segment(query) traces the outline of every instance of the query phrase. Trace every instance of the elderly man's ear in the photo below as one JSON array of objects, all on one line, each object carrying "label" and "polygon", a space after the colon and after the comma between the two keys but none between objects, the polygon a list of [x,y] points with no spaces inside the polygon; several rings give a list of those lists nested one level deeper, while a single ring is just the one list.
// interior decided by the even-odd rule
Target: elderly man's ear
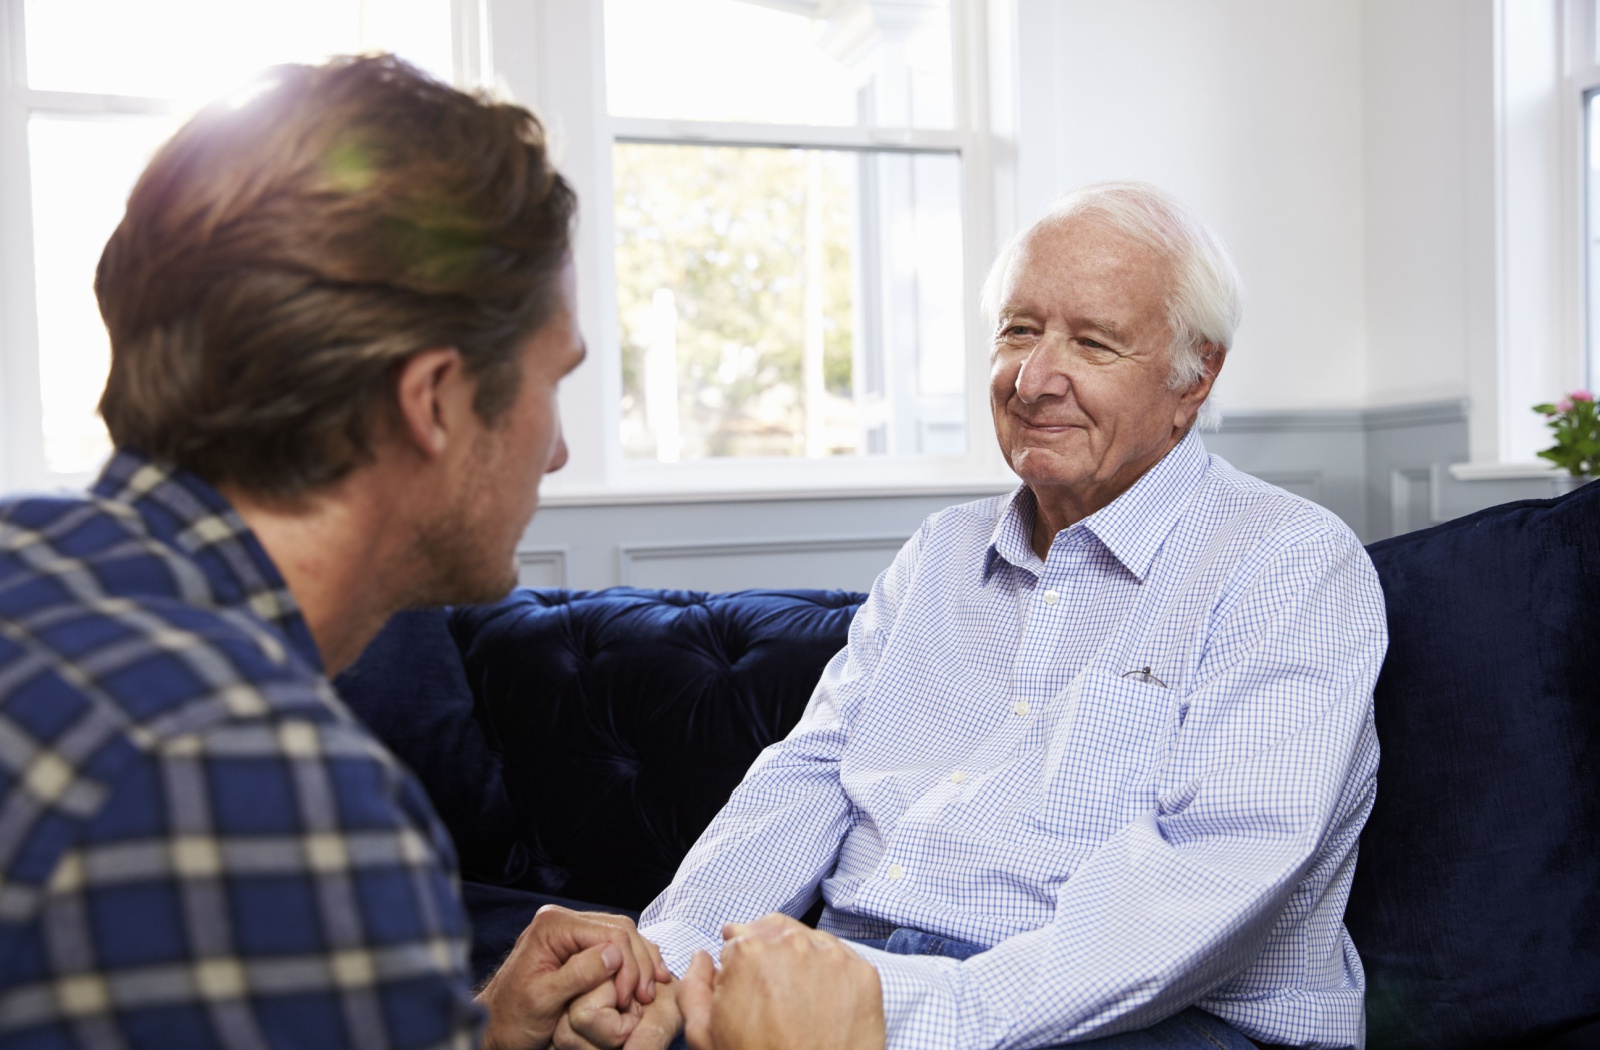
[{"label": "elderly man's ear", "polygon": [[1202,402],[1209,396],[1215,381],[1224,366],[1228,348],[1207,342],[1198,349],[1203,368],[1202,374],[1195,382],[1185,400],[1197,403]]},{"label": "elderly man's ear", "polygon": [[1202,398],[1209,395],[1211,388],[1223,367],[1227,353],[1227,348],[1210,342],[1201,345],[1200,354],[1205,373],[1198,382]]}]

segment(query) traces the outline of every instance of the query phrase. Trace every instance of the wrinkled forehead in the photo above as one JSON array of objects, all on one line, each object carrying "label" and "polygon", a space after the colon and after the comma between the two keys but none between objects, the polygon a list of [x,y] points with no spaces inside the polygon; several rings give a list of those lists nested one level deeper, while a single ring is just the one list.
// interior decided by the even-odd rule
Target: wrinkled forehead
[{"label": "wrinkled forehead", "polygon": [[1174,269],[1166,249],[1117,227],[1110,219],[1092,212],[1050,217],[1041,220],[1022,237],[1011,256],[1002,285],[1002,304],[1022,285],[1092,281],[1119,288],[1143,298],[1152,295],[1164,306],[1173,285]]}]

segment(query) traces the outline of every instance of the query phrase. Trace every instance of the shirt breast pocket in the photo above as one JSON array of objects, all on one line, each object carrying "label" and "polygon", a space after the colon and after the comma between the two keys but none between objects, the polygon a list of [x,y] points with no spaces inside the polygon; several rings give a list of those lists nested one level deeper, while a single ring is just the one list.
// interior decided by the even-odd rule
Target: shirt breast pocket
[{"label": "shirt breast pocket", "polygon": [[1153,682],[1090,672],[1080,676],[1067,692],[1059,722],[1046,744],[1039,805],[1035,810],[1036,829],[1048,835],[1088,844],[1103,842],[1141,814],[1155,810],[1157,794],[1155,777],[1174,743],[1179,723],[1180,704],[1173,691]]}]

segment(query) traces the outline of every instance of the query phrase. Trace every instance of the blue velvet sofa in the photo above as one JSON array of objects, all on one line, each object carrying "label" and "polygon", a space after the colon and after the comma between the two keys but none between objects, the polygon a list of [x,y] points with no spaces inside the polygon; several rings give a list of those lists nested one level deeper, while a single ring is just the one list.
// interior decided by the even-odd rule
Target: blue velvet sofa
[{"label": "blue velvet sofa", "polygon": [[[1368,970],[1370,1048],[1600,1048],[1600,484],[1560,498],[1510,504],[1370,546],[1388,602],[1391,644],[1375,697],[1382,753],[1377,805],[1365,833],[1346,920]],[[520,590],[496,606],[401,614],[338,683],[344,698],[422,778],[456,843],[475,926],[474,967],[490,971],[540,904],[555,899],[636,912],[656,894],[757,753],[795,722],[825,661],[841,646],[860,595],[821,591],[712,594],[616,589],[598,592]]]}]

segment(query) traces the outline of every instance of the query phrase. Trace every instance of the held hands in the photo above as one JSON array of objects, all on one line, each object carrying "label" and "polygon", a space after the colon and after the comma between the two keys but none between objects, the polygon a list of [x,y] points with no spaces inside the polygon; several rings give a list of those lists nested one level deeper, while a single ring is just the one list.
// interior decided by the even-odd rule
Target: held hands
[{"label": "held hands", "polygon": [[724,929],[723,969],[716,971],[709,956],[698,952],[682,981],[662,980],[649,1002],[636,995],[631,1003],[620,1000],[618,982],[604,982],[573,1001],[554,1029],[556,1050],[662,1050],[682,1028],[692,1050],[805,1050],[820,1045],[848,1050],[884,1050],[885,1028],[878,971],[835,937],[809,928],[786,916],[773,914],[748,924],[731,924]]},{"label": "held hands", "polygon": [[683,982],[667,981],[657,985],[653,1000],[646,1005],[637,999],[627,1006],[618,1006],[615,986],[608,981],[574,1000],[560,1020],[554,1033],[553,1046],[561,1050],[663,1050],[683,1028],[679,1000]]},{"label": "held hands", "polygon": [[834,936],[809,928],[787,916],[773,914],[751,923],[725,926],[721,970],[716,972],[708,955],[698,952],[677,989],[676,1000],[685,1020],[685,1036],[692,1050],[795,1050],[823,1046],[854,1050],[883,1050],[886,1038],[880,981],[876,969]]},{"label": "held hands", "polygon": [[[603,913],[580,913],[552,905],[542,908],[520,936],[509,957],[478,995],[478,1001],[490,1011],[485,1050],[540,1050],[549,1045],[572,1000],[605,988],[615,1009],[643,1012],[643,1005],[655,1002],[671,977],[654,945],[643,939],[627,917]],[[636,1016],[629,1023],[630,1030],[639,1024]]]}]

